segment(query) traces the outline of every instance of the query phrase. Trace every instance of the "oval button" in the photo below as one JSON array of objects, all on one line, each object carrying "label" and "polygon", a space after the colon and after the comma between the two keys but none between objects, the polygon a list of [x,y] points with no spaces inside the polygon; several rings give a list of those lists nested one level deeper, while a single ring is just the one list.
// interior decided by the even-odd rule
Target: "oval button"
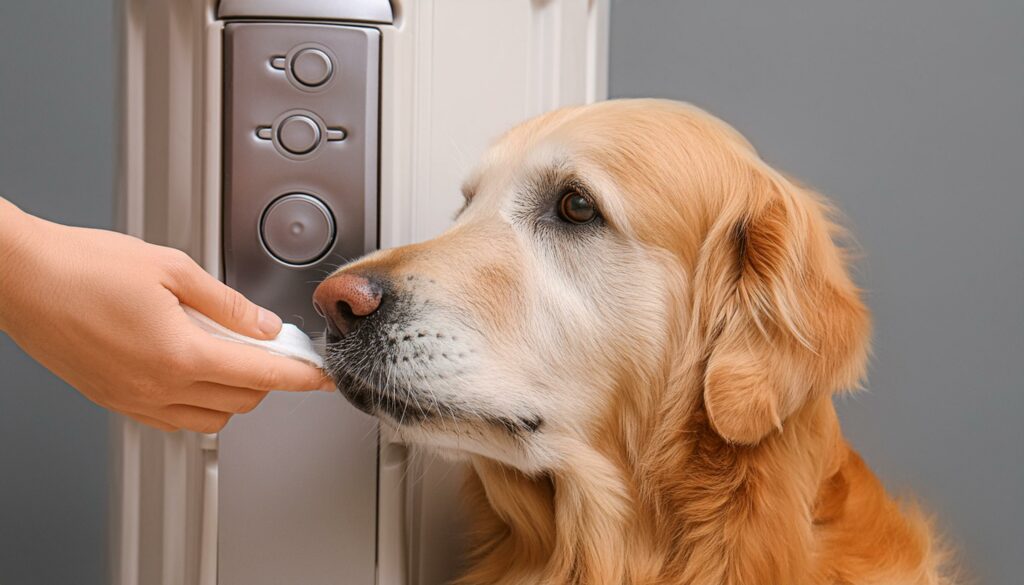
[{"label": "oval button", "polygon": [[285,263],[296,265],[308,264],[320,259],[330,248],[335,238],[335,224],[329,209],[319,200],[307,194],[296,193],[283,196],[276,200],[266,209],[260,227],[261,237],[266,248],[273,256]]},{"label": "oval button", "polygon": [[293,56],[291,63],[291,73],[295,80],[308,87],[317,87],[323,85],[331,78],[333,71],[333,64],[329,56],[323,50],[308,48],[300,51]]},{"label": "oval button", "polygon": [[282,148],[291,153],[297,155],[307,154],[316,148],[321,140],[321,132],[318,123],[306,115],[292,115],[280,122],[277,133],[277,139]]}]

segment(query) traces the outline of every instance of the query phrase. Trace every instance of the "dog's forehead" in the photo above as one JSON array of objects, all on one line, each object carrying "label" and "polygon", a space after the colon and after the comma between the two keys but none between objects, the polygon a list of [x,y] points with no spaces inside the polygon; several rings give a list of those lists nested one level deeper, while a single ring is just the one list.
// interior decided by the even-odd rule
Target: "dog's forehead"
[{"label": "dog's forehead", "polygon": [[477,170],[466,183],[470,191],[483,184],[494,185],[507,196],[514,196],[503,188],[546,172],[553,176],[573,176],[592,186],[602,211],[630,235],[662,246],[676,246],[679,230],[695,230],[701,226],[705,199],[722,190],[720,180],[731,172],[728,168],[736,153],[753,153],[753,148],[741,135],[726,124],[696,107],[664,100],[620,100],[559,110],[534,118],[510,130],[489,149]]}]

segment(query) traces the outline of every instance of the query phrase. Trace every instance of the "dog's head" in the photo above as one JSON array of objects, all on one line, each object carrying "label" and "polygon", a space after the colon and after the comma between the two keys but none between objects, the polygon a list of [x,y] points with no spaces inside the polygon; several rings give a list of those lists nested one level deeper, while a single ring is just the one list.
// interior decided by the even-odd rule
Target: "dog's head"
[{"label": "dog's head", "polygon": [[371,254],[338,270],[318,287],[314,302],[328,320],[328,368],[348,400],[394,426],[402,438],[450,452],[483,454],[528,472],[556,468],[576,451],[571,446],[602,441],[610,417],[658,417],[679,394],[666,391],[681,369],[689,370],[713,428],[730,443],[754,444],[776,429],[807,400],[856,384],[864,367],[868,320],[818,197],[770,168],[734,129],[692,106],[660,100],[628,100],[556,111],[514,128],[493,147],[463,187],[466,203],[452,228],[434,240]]}]

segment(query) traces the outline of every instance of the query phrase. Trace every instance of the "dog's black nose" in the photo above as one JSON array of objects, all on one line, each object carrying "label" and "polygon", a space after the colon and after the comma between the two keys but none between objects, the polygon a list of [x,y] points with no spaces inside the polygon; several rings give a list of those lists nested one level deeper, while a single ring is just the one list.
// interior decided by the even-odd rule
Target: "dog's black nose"
[{"label": "dog's black nose", "polygon": [[343,272],[332,276],[322,282],[315,290],[313,304],[319,314],[325,317],[328,327],[328,338],[342,336],[351,331],[358,321],[374,313],[381,305],[383,290],[379,282],[371,277]]}]

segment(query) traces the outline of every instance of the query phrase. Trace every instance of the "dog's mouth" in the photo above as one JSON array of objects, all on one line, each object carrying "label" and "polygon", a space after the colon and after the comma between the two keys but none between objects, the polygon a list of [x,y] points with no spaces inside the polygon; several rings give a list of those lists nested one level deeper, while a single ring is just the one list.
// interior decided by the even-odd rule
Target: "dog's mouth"
[{"label": "dog's mouth", "polygon": [[[398,426],[422,426],[433,422],[446,430],[459,429],[458,424],[481,424],[499,429],[516,438],[521,438],[541,431],[544,419],[536,415],[524,415],[506,416],[471,412],[461,407],[434,401],[426,401],[415,397],[424,394],[413,390],[391,387],[378,388],[350,373],[343,372],[335,375],[336,384],[343,396],[355,407],[368,414],[385,420]],[[456,423],[451,428],[446,422]]]},{"label": "dog's mouth", "polygon": [[[335,377],[337,386],[344,397],[354,406],[365,413],[375,416],[386,416],[399,425],[420,423],[441,418],[441,406],[437,404],[426,404],[412,398],[408,390],[393,388],[377,388],[349,373],[341,373]],[[454,417],[454,409],[448,415]]]}]

